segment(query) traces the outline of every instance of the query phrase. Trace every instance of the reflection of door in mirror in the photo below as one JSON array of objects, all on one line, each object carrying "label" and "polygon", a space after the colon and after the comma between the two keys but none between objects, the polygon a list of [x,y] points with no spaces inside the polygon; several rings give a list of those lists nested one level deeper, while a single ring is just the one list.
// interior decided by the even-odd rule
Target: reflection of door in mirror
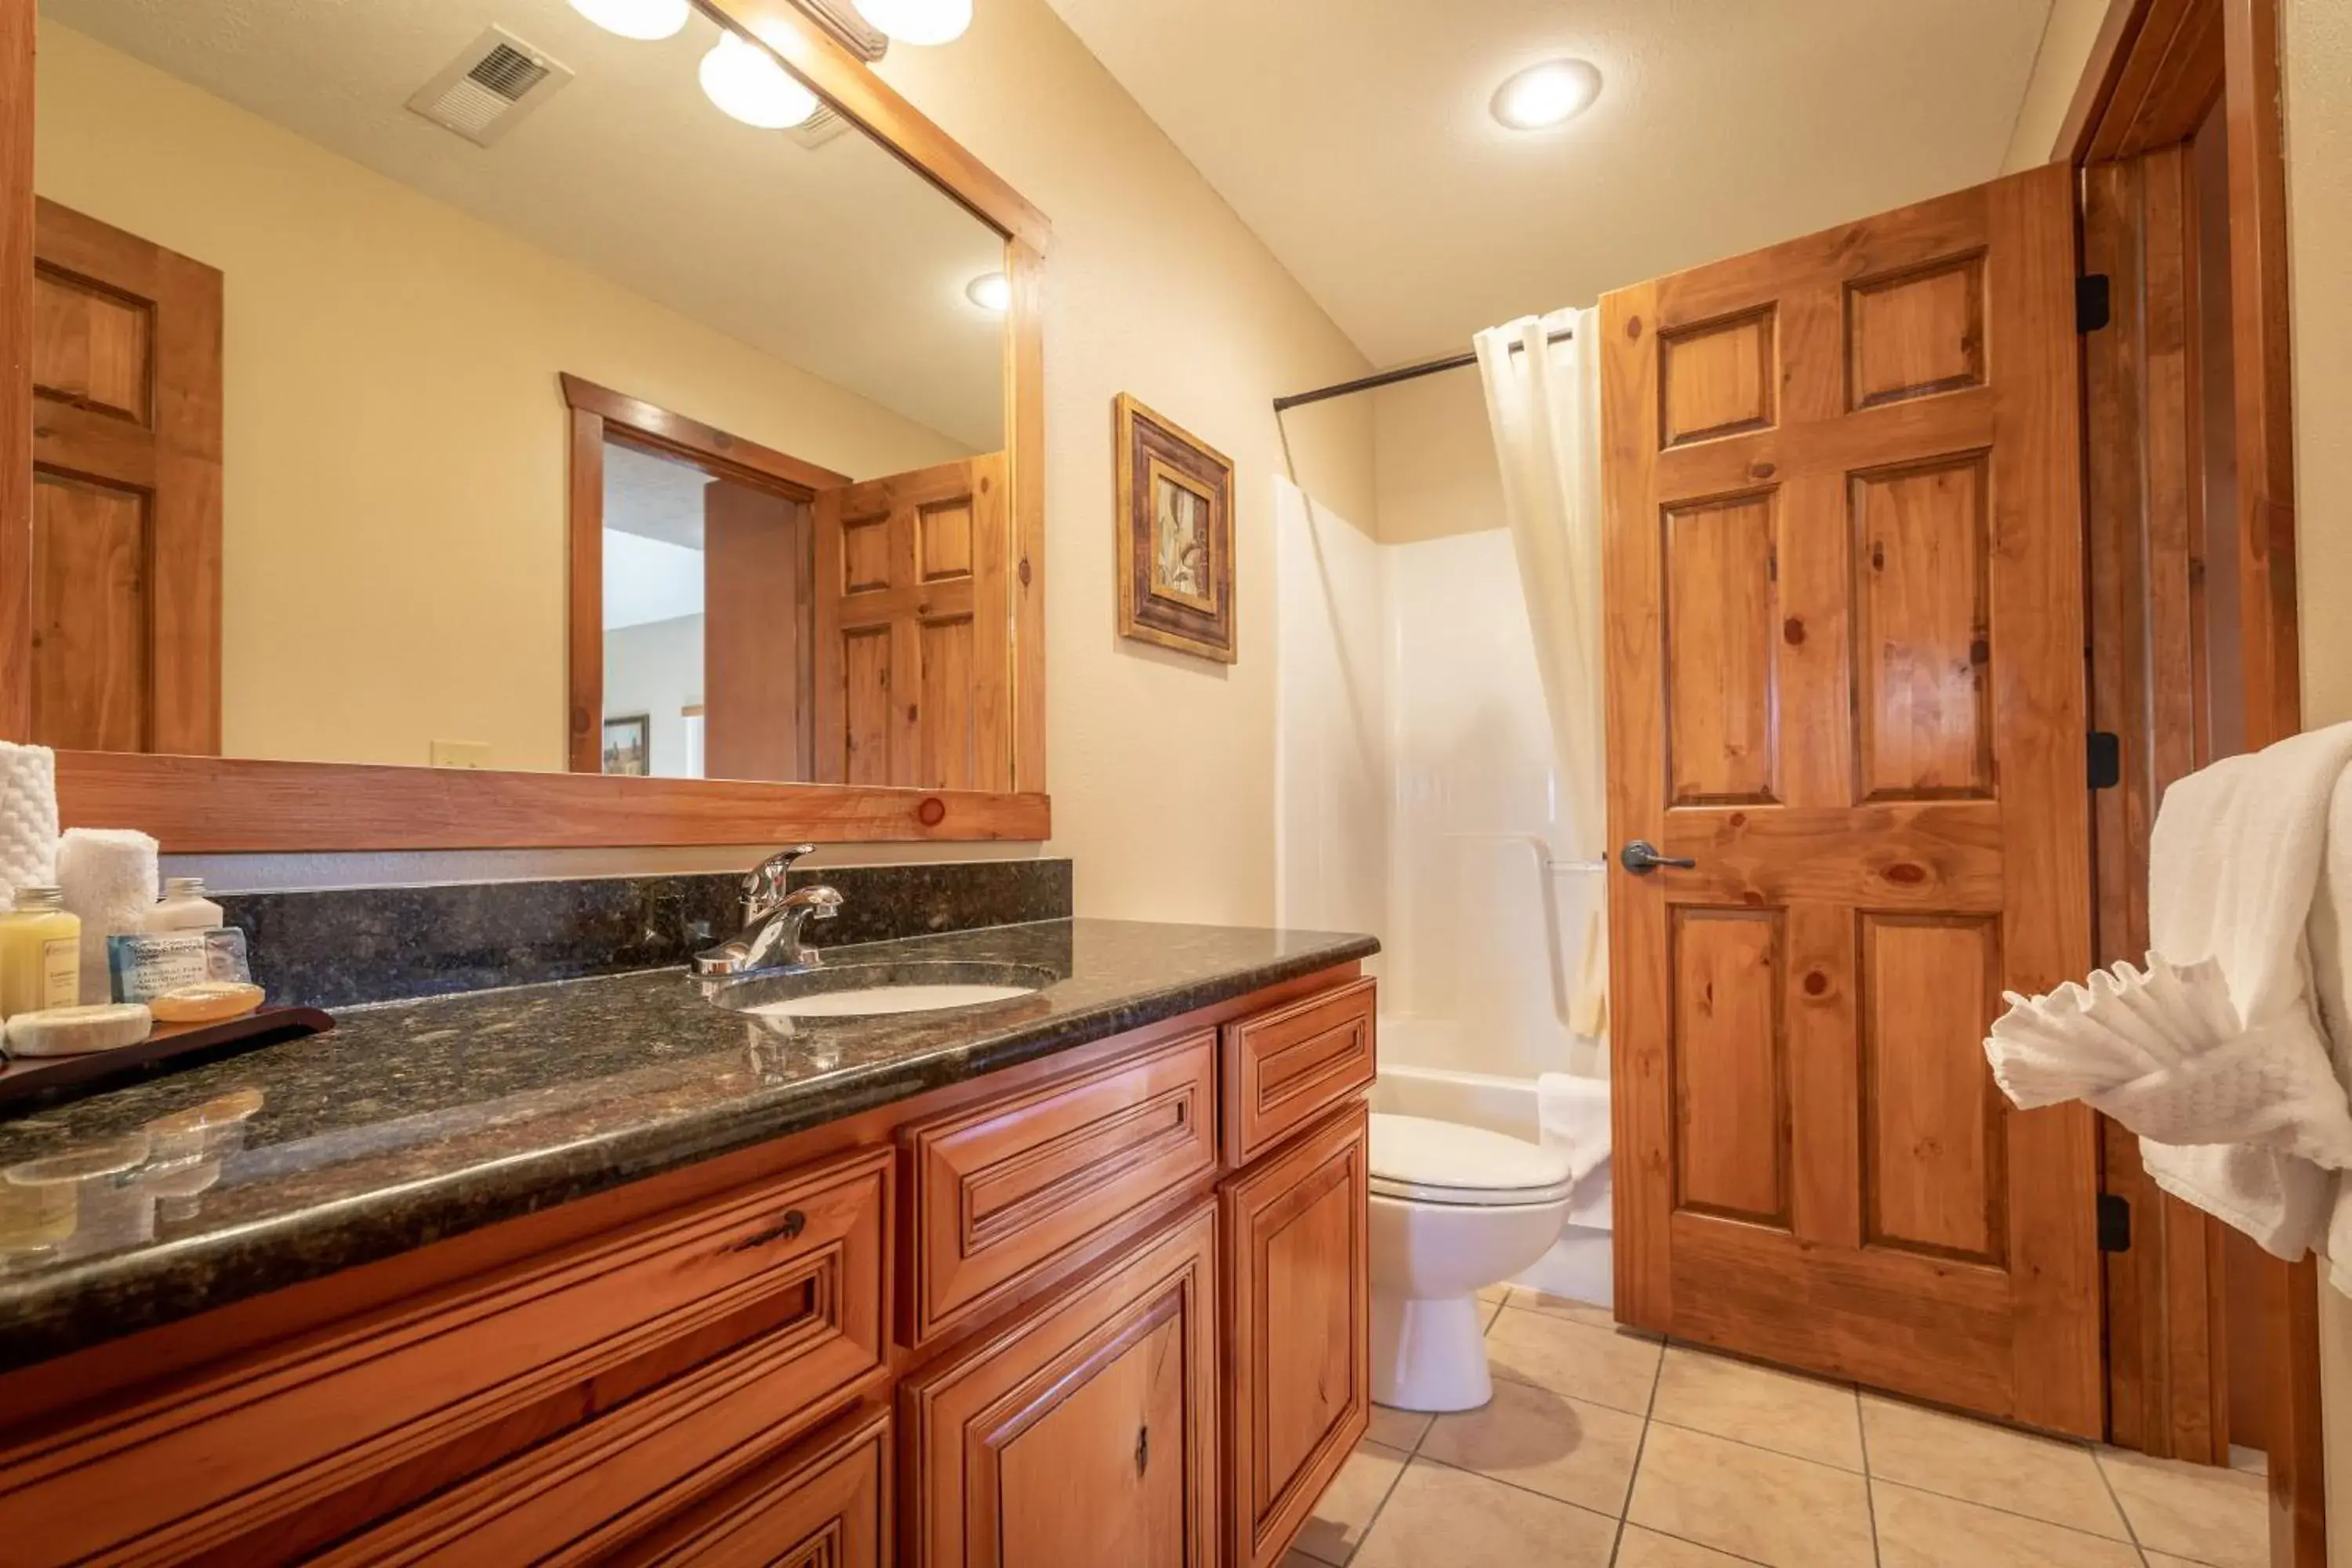
[{"label": "reflection of door in mirror", "polygon": [[217,270],[45,199],[37,204],[35,266],[32,740],[47,745],[96,750],[210,753],[219,751],[221,697],[222,276]]}]

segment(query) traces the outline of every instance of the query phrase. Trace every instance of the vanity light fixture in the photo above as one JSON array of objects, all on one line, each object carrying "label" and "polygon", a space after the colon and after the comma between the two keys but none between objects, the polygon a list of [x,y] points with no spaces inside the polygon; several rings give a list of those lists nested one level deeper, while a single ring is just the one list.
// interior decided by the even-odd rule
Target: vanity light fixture
[{"label": "vanity light fixture", "polygon": [[570,0],[575,10],[600,27],[625,37],[647,41],[665,39],[677,35],[685,26],[691,13],[691,0]]},{"label": "vanity light fixture", "polygon": [[698,75],[706,96],[722,111],[742,122],[761,129],[782,130],[803,124],[817,112],[821,104],[815,94],[795,79],[764,48],[731,32],[725,32],[701,62]]},{"label": "vanity light fixture", "polygon": [[972,304],[992,314],[1003,314],[1009,307],[1011,297],[1010,279],[1004,272],[997,271],[981,275],[972,279],[967,287],[966,293]]},{"label": "vanity light fixture", "polygon": [[918,46],[942,45],[960,37],[971,24],[973,0],[855,0],[856,10],[865,20],[893,41]]},{"label": "vanity light fixture", "polygon": [[1491,112],[1501,124],[1513,130],[1528,131],[1546,129],[1565,123],[1588,109],[1601,90],[1601,72],[1590,61],[1575,58],[1559,58],[1529,67],[1511,76],[1497,89],[1490,102]]}]

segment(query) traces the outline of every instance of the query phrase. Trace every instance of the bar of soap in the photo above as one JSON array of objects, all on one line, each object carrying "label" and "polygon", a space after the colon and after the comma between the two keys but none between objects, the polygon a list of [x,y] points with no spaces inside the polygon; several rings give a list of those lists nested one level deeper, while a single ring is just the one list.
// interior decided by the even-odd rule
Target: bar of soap
[{"label": "bar of soap", "polygon": [[237,1017],[259,1008],[266,996],[262,987],[248,982],[208,981],[181,984],[152,996],[148,1005],[157,1021],[173,1024],[212,1023]]},{"label": "bar of soap", "polygon": [[10,1053],[26,1057],[50,1057],[83,1054],[138,1044],[148,1037],[153,1021],[149,1008],[142,1005],[120,1003],[51,1008],[21,1013],[6,1020],[5,1034]]}]

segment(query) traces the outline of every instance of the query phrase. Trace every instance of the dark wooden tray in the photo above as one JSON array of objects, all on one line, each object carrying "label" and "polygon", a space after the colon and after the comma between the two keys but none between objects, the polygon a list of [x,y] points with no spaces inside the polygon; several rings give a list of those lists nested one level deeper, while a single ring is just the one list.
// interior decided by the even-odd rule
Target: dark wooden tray
[{"label": "dark wooden tray", "polygon": [[122,1075],[212,1054],[224,1055],[281,1040],[326,1032],[335,1026],[331,1016],[321,1009],[301,1006],[266,1006],[244,1016],[211,1024],[160,1025],[146,1040],[135,1045],[72,1056],[10,1058],[0,1066],[0,1108],[27,1097],[60,1090],[93,1092]]}]

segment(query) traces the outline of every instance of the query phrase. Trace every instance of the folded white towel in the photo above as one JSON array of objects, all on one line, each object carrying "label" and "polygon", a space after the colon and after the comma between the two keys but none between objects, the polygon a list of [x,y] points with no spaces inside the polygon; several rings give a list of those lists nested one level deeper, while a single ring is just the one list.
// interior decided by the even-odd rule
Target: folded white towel
[{"label": "folded white towel", "polygon": [[[2344,1099],[2312,991],[2308,938],[2324,864],[2352,850],[2330,832],[2335,804],[2352,758],[2352,725],[2339,725],[2288,739],[2252,755],[2229,758],[2176,782],[2164,795],[2151,841],[2150,921],[2152,948],[2179,963],[2210,957],[2219,963],[2231,998],[2280,1093],[2303,1097],[2297,1115],[2314,1117],[2310,1097],[2326,1095],[2309,1069],[2313,1058],[2329,1063],[2336,1105]],[[2143,1138],[2143,1162],[2160,1187],[2243,1230],[2276,1256],[2294,1260],[2322,1243],[2338,1185],[2335,1172],[2299,1152],[2325,1141],[2315,1124],[2305,1139],[2273,1135],[2262,1142],[2216,1141],[2189,1144]]]},{"label": "folded white towel", "polygon": [[58,828],[54,752],[47,747],[0,742],[0,883],[11,891],[24,886],[54,884],[56,879]]},{"label": "folded white towel", "polygon": [[58,875],[68,908],[81,920],[80,1000],[86,1005],[112,1000],[106,942],[110,935],[138,931],[158,900],[159,844],[153,837],[137,830],[74,828],[65,832],[58,851]]},{"label": "folded white towel", "polygon": [[1546,1147],[1566,1151],[1572,1180],[1580,1184],[1609,1159],[1612,1137],[1610,1084],[1607,1079],[1558,1072],[1539,1073],[1537,1082],[1539,1142]]}]

